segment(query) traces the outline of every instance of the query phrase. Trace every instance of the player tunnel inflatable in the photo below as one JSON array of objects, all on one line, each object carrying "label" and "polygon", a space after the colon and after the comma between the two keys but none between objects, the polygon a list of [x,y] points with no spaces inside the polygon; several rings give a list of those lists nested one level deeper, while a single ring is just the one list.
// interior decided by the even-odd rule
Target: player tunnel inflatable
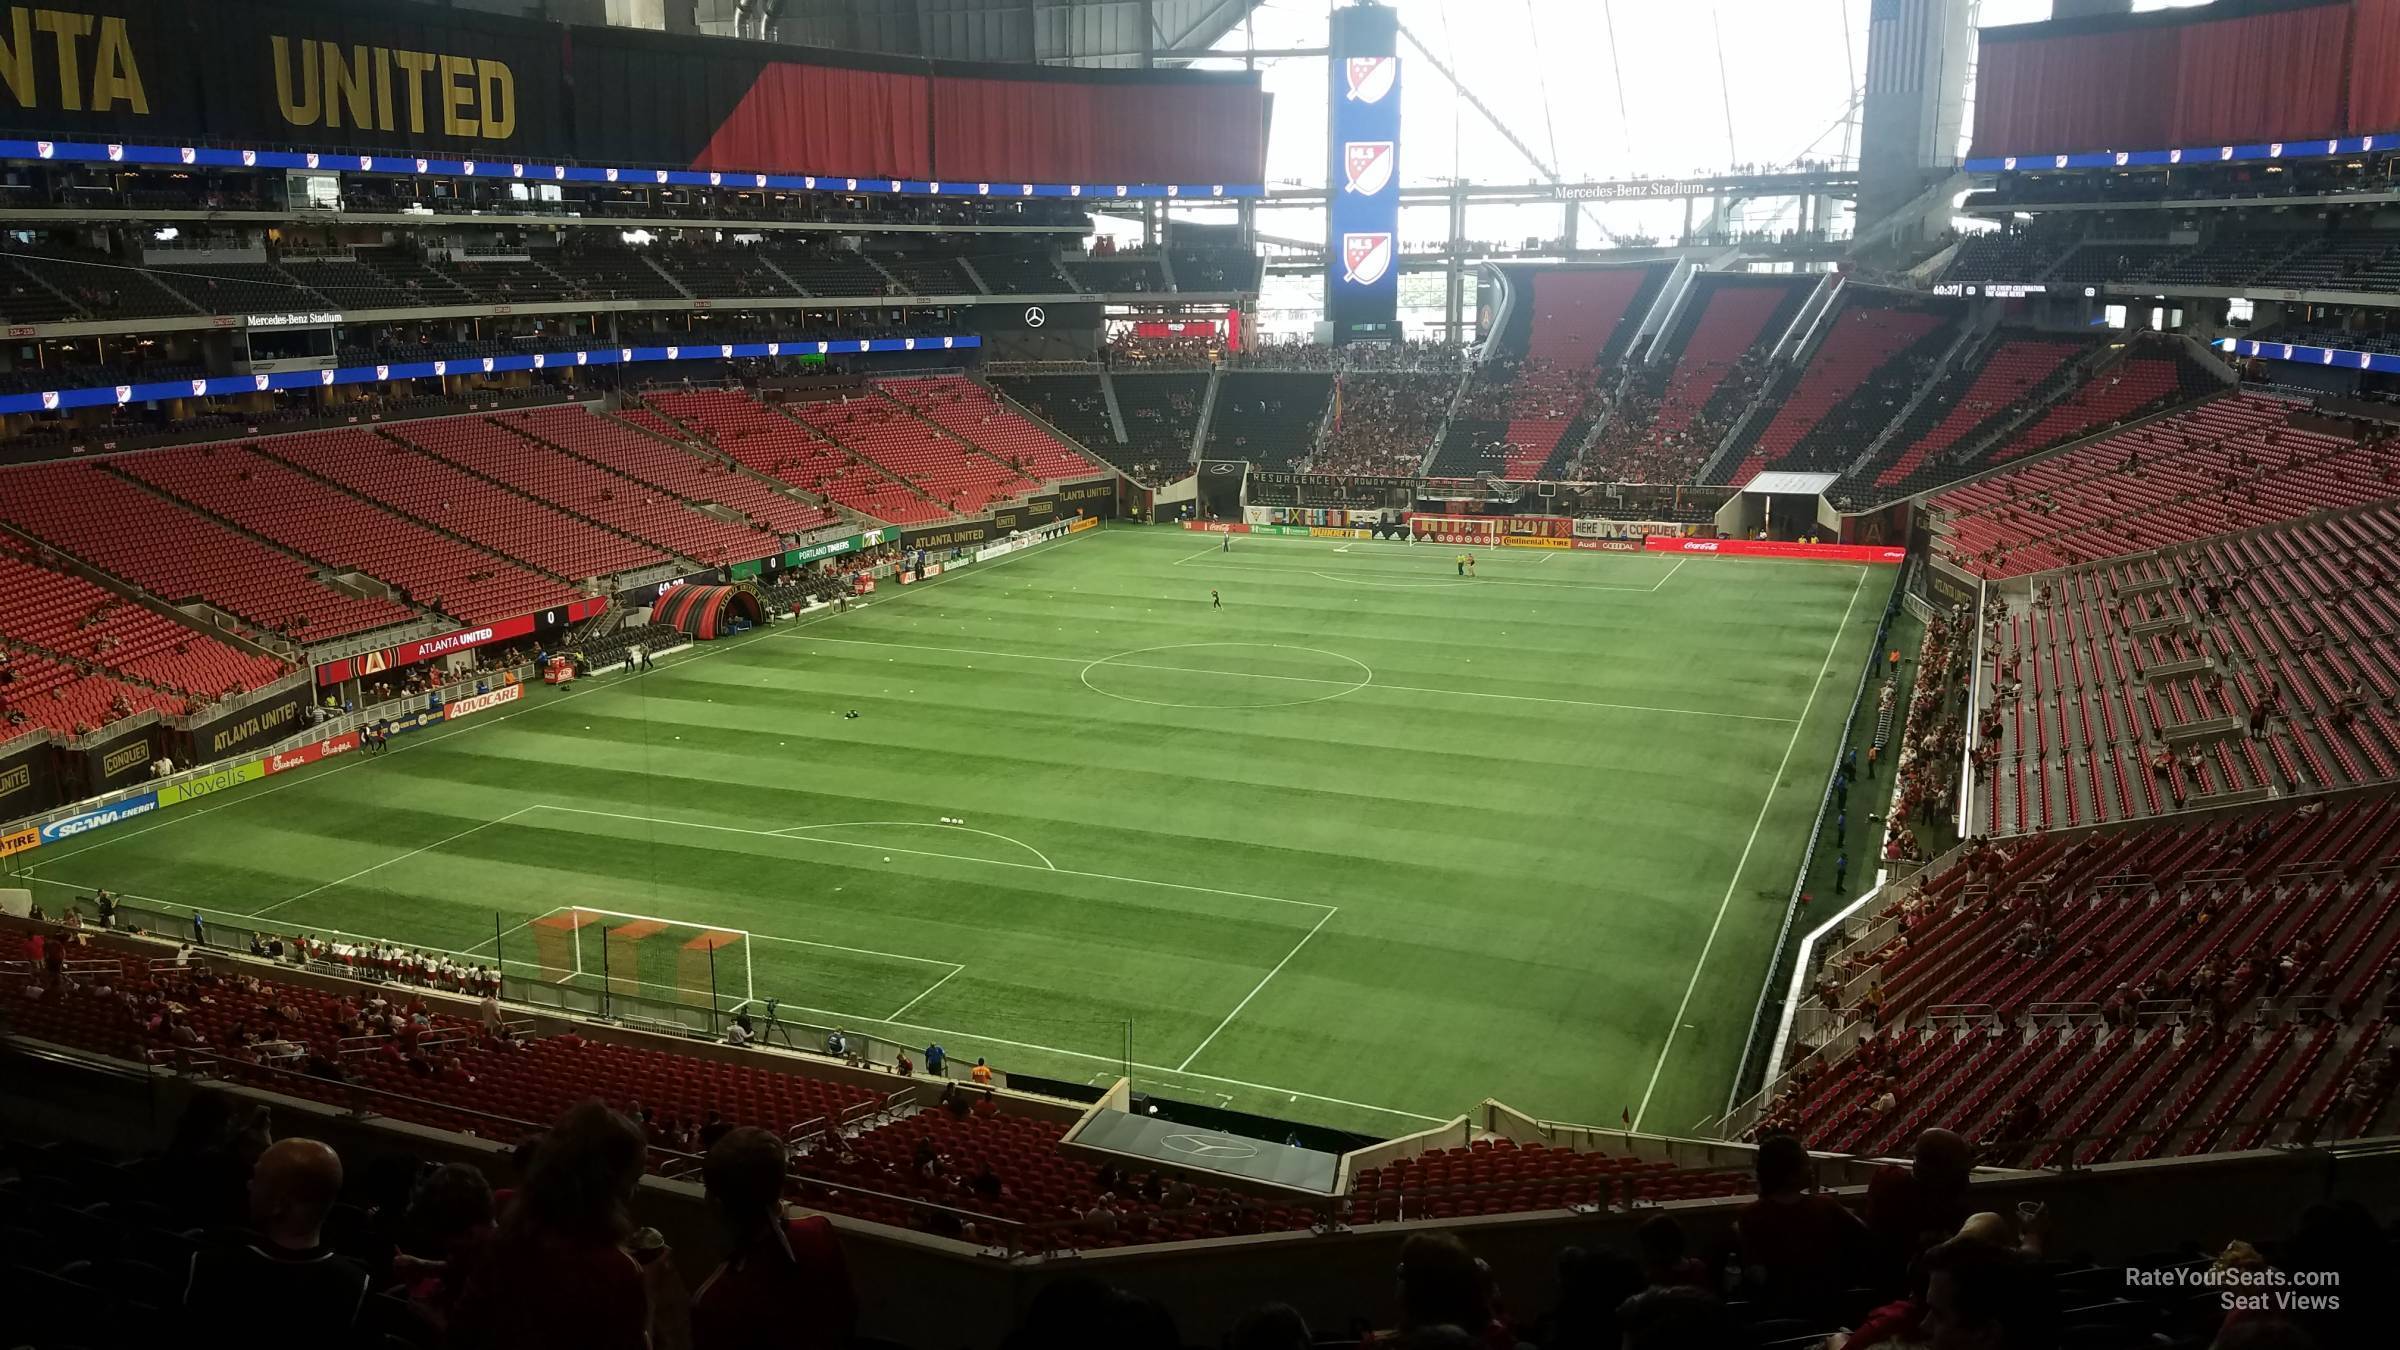
[{"label": "player tunnel inflatable", "polygon": [[765,605],[752,583],[688,585],[669,590],[653,603],[651,621],[669,625],[697,640],[710,640],[742,628],[762,625],[767,621]]}]

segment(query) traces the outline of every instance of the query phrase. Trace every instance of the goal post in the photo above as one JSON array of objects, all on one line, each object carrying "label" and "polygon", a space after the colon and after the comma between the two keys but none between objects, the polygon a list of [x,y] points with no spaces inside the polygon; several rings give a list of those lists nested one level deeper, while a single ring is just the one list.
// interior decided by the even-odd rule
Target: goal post
[{"label": "goal post", "polygon": [[1498,549],[1506,536],[1507,517],[1453,516],[1413,514],[1408,519],[1411,543],[1424,542]]},{"label": "goal post", "polygon": [[[662,1004],[721,1013],[752,1000],[752,935],[743,930],[663,919],[652,916],[578,906],[554,911],[527,924],[536,950],[530,973],[551,984],[604,992],[614,1004]],[[524,966],[512,959],[510,973],[525,973]]]}]

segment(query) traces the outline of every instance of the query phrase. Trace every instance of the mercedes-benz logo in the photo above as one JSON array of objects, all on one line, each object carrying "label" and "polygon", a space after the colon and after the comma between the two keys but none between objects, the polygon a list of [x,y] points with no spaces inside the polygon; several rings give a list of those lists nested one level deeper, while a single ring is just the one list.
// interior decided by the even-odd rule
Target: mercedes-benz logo
[{"label": "mercedes-benz logo", "polygon": [[1044,326],[1047,321],[1046,309],[1039,305],[1033,305],[1027,307],[1024,313],[1024,323],[1031,328],[1039,328]]},{"label": "mercedes-benz logo", "polygon": [[1211,1134],[1180,1134],[1167,1135],[1161,1142],[1166,1149],[1191,1156],[1222,1159],[1244,1159],[1258,1157],[1259,1150],[1255,1144],[1227,1136]]}]

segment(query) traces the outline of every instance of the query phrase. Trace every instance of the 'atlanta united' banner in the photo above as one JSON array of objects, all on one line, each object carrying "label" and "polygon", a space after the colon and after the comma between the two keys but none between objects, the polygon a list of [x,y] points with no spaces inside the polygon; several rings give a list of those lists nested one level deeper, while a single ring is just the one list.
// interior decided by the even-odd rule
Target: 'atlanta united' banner
[{"label": "'atlanta united' banner", "polygon": [[1329,139],[1328,310],[1336,342],[1345,340],[1362,324],[1390,325],[1396,318],[1399,261],[1398,153],[1400,100],[1396,10],[1381,7],[1355,6],[1334,11],[1331,32]]}]

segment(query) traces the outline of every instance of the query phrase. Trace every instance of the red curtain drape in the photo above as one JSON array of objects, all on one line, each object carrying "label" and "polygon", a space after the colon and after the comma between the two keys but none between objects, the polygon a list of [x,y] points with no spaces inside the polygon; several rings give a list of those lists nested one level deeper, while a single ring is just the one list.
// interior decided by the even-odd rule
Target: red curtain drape
[{"label": "red curtain drape", "polygon": [[2120,32],[1986,41],[1979,57],[1974,114],[1973,154],[1980,156],[2159,147],[2169,144],[2180,29],[2143,27]]},{"label": "red curtain drape", "polygon": [[928,137],[928,80],[925,76],[777,62],[765,66],[732,114],[724,119],[693,166],[700,169],[802,171],[820,174],[922,178],[932,176]]},{"label": "red curtain drape", "polygon": [[955,180],[1109,183],[1253,183],[1263,172],[1264,98],[1256,89],[1123,83],[1094,84],[935,77],[931,90],[934,167],[938,177]]},{"label": "red curtain drape", "polygon": [[2181,26],[2177,68],[2173,86],[2171,139],[2157,142],[2119,141],[2120,148],[2292,139],[2329,135],[2341,130],[2346,48],[2352,14],[2349,5],[2329,4],[2295,10]]},{"label": "red curtain drape", "polygon": [[2354,133],[2400,132],[2400,0],[2355,0],[2348,81],[2347,131]]}]

